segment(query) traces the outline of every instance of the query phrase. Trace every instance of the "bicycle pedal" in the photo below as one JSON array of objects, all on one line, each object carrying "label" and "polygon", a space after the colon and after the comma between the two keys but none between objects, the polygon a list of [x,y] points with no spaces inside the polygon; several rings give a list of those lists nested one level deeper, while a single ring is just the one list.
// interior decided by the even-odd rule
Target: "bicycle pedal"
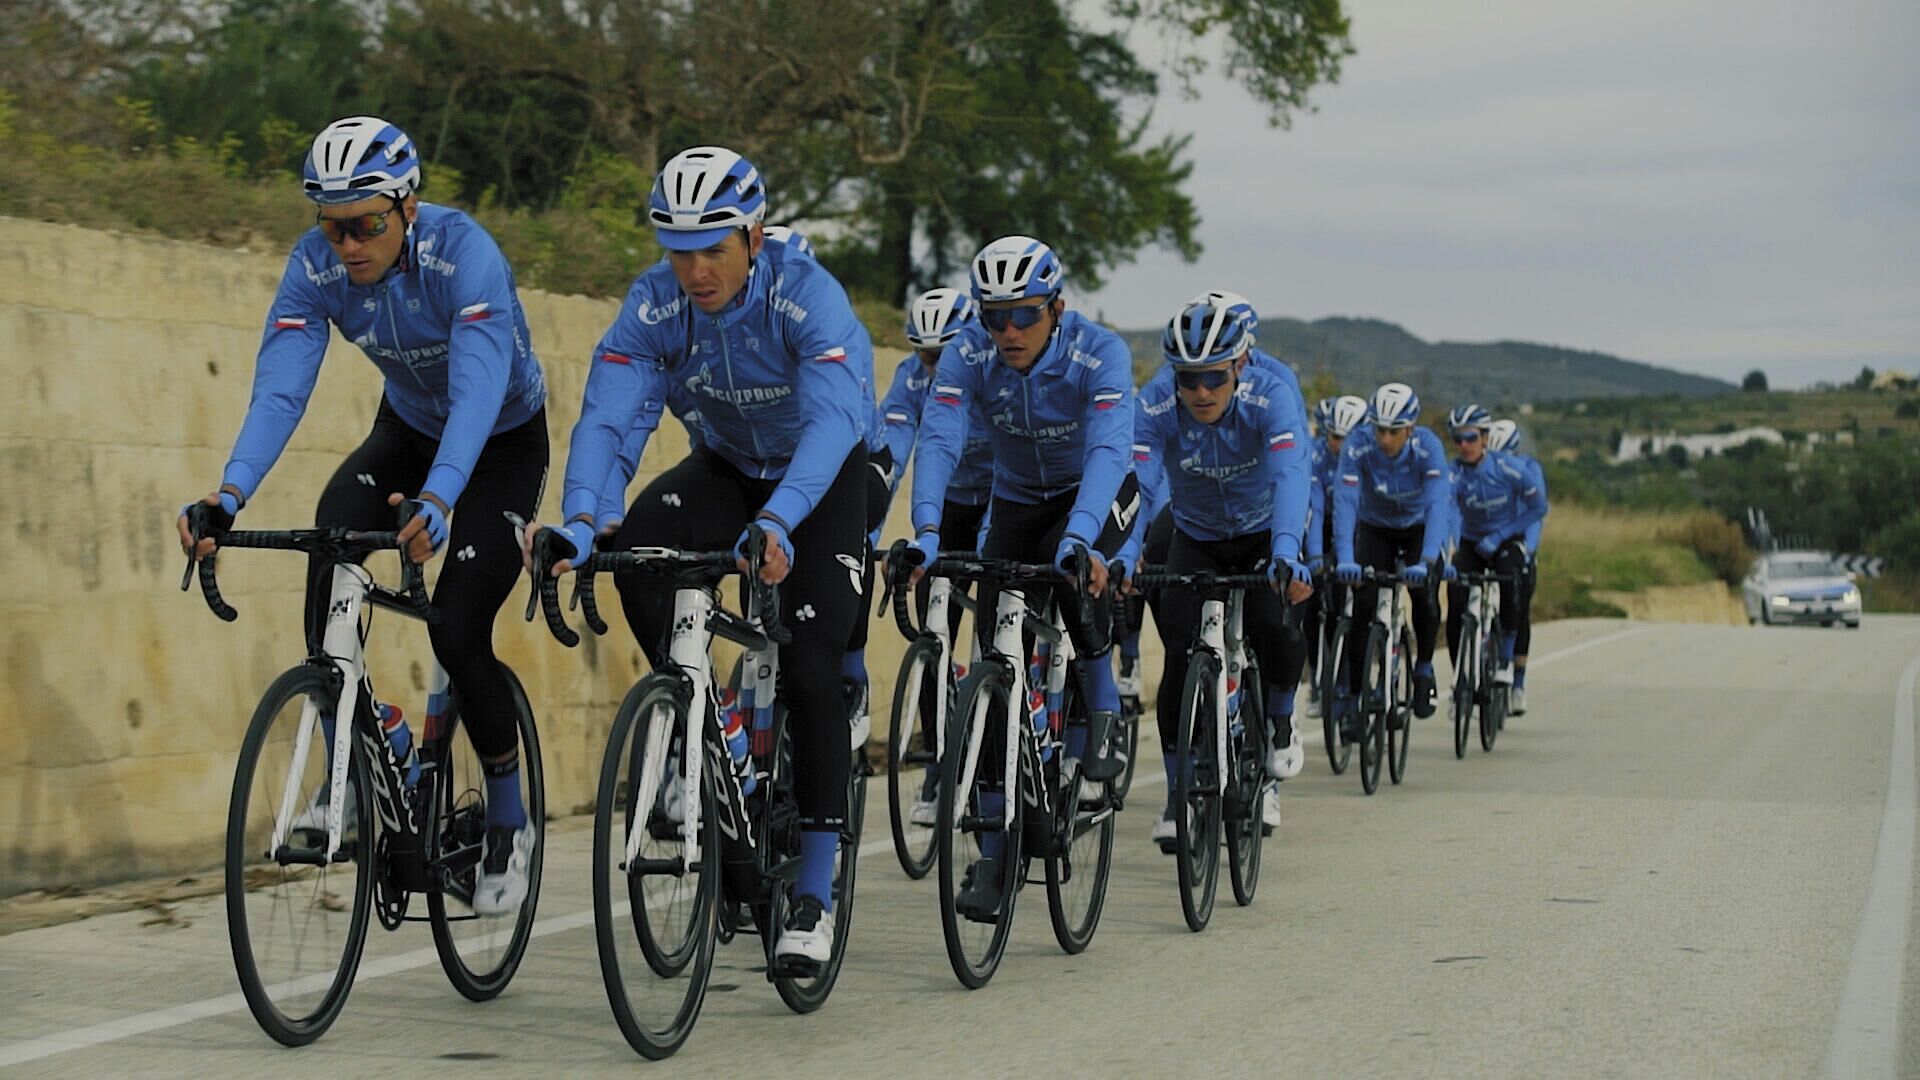
[{"label": "bicycle pedal", "polygon": [[1168,839],[1157,841],[1158,846],[1162,854],[1170,856],[1176,854],[1178,846],[1177,839]]},{"label": "bicycle pedal", "polygon": [[818,977],[824,969],[824,965],[809,958],[793,956],[777,958],[774,964],[769,969],[769,978],[810,979]]}]

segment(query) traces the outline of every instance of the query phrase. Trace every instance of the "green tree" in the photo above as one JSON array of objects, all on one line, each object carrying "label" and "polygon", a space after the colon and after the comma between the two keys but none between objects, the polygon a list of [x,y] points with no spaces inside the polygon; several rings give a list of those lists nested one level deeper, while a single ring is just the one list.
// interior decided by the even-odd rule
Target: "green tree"
[{"label": "green tree", "polygon": [[1744,392],[1767,392],[1769,388],[1767,377],[1761,369],[1754,369],[1747,373],[1742,382],[1741,387]]}]

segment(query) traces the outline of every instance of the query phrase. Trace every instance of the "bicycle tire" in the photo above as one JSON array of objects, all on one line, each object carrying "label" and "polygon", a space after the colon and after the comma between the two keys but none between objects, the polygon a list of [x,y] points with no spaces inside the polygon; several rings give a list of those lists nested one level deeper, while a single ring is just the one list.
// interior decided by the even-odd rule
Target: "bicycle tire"
[{"label": "bicycle tire", "polygon": [[[1013,799],[1013,824],[1004,832],[1001,864],[1003,885],[1000,907],[992,923],[977,923],[958,912],[955,903],[962,884],[962,861],[977,852],[977,829],[966,829],[964,818],[979,813],[977,790],[961,791],[962,775],[969,756],[967,750],[975,726],[994,722],[995,702],[1002,709],[1013,706],[1009,699],[1012,677],[1004,660],[991,659],[978,662],[960,687],[959,704],[950,717],[942,774],[937,842],[940,889],[939,903],[943,937],[949,961],[957,979],[969,989],[977,989],[989,982],[1005,955],[1018,887],[1026,872],[1022,861],[1024,813],[1017,777],[1002,780],[1003,797]],[[980,939],[981,932],[969,928],[991,925],[970,955],[968,934]]]},{"label": "bicycle tire", "polygon": [[1346,658],[1345,639],[1350,630],[1350,620],[1343,617],[1333,621],[1335,631],[1323,646],[1320,689],[1324,744],[1332,773],[1340,776],[1348,768],[1354,746],[1342,737],[1334,703],[1347,693],[1344,672]]},{"label": "bicycle tire", "polygon": [[[224,885],[230,947],[243,995],[254,1018],[270,1037],[286,1046],[305,1046],[324,1034],[338,1016],[352,987],[370,924],[376,869],[371,854],[376,826],[366,761],[358,740],[353,740],[348,762],[349,792],[360,828],[345,863],[291,869],[274,859],[249,864],[250,853],[260,850],[259,824],[266,823],[269,835],[282,798],[263,799],[257,810],[266,812],[248,837],[253,781],[264,762],[269,785],[275,761],[269,760],[268,741],[285,706],[302,697],[313,702],[318,715],[331,715],[337,707],[338,673],[314,664],[304,664],[277,676],[256,707],[237,759],[227,822]],[[314,976],[274,977],[280,973],[263,973],[263,955],[248,924],[249,894],[272,889],[290,905],[298,900],[290,886],[299,885],[323,911],[338,911],[328,902],[327,879],[339,865],[351,865],[354,875],[347,924],[338,936],[339,959],[317,1003],[310,1010],[291,1015],[276,995],[293,998]],[[324,736],[310,731],[308,764],[320,758],[324,770],[328,750]],[[304,795],[307,781],[305,772],[296,782]],[[261,888],[249,888],[250,877],[262,879]],[[283,900],[269,897],[265,902],[277,908]],[[301,879],[316,878],[310,891]],[[269,914],[267,926],[278,921]]]},{"label": "bicycle tire", "polygon": [[[1451,694],[1450,713],[1453,725],[1453,743],[1456,760],[1464,758],[1475,714],[1479,673],[1473,661],[1455,662],[1456,673]],[[1478,619],[1471,612],[1463,616],[1458,638],[1459,648],[1470,651],[1478,641]]]},{"label": "bicycle tire", "polygon": [[1400,634],[1399,663],[1400,671],[1395,683],[1407,696],[1392,703],[1391,707],[1397,715],[1398,723],[1387,724],[1388,750],[1388,769],[1392,785],[1400,785],[1404,780],[1414,719],[1411,700],[1414,659],[1412,633],[1403,625]]},{"label": "bicycle tire", "polygon": [[[622,961],[622,943],[647,941],[653,934],[644,877],[623,866],[626,839],[635,814],[653,814],[653,799],[641,806],[642,785],[634,780],[665,768],[672,731],[656,732],[655,724],[684,729],[687,706],[677,677],[656,673],[639,682],[628,694],[614,720],[601,767],[594,822],[593,889],[596,942],[604,984],[615,1019],[627,1041],[642,1056],[656,1061],[675,1054],[691,1033],[703,1004],[714,960],[720,880],[717,794],[712,773],[704,770],[697,801],[701,814],[700,859],[675,876],[692,879],[687,939],[694,947],[684,963],[660,969],[642,945],[641,956]],[[660,1008],[636,1003],[634,990],[653,981],[682,983],[658,995]],[[641,980],[630,989],[627,973]]]},{"label": "bicycle tire", "polygon": [[[527,819],[536,825],[536,840],[528,865],[528,892],[503,941],[496,941],[497,960],[477,971],[463,954],[459,923],[480,918],[449,911],[446,892],[437,888],[427,894],[430,927],[443,970],[456,990],[471,1001],[482,1002],[498,996],[510,982],[523,959],[531,938],[542,875],[546,829],[543,765],[535,717],[518,675],[504,665],[515,713]],[[471,826],[456,816],[452,752],[455,740],[449,736],[438,750],[443,756],[436,766],[434,795],[442,799],[442,835],[439,848],[444,859],[446,843]],[[458,870],[457,879],[464,879],[465,894],[470,899],[479,852],[474,851],[474,861]],[[458,692],[455,688],[448,724],[460,715]],[[469,811],[482,812],[475,805]]]},{"label": "bicycle tire", "polygon": [[1386,701],[1386,660],[1387,646],[1384,628],[1376,624],[1369,629],[1366,645],[1362,700],[1356,703],[1364,718],[1364,729],[1360,747],[1360,768],[1363,791],[1372,796],[1378,789],[1382,764],[1387,752],[1386,741],[1387,718],[1391,703]]},{"label": "bicycle tire", "polygon": [[1490,621],[1482,658],[1482,677],[1486,692],[1485,700],[1480,707],[1479,726],[1479,741],[1484,754],[1492,752],[1503,721],[1508,690],[1497,680],[1498,658],[1502,646],[1501,637],[1503,630],[1496,614]]},{"label": "bicycle tire", "polygon": [[[841,833],[832,890],[835,935],[829,960],[814,974],[783,973],[773,966],[772,945],[785,921],[789,883],[775,884],[769,909],[769,936],[765,940],[776,993],[793,1012],[804,1014],[818,1010],[830,996],[842,968],[852,923],[853,903],[867,780],[858,764],[858,750],[849,765],[847,817]],[[776,750],[773,773],[768,777],[771,798],[788,799],[794,798],[790,716],[783,702],[775,705],[773,737]],[[776,838],[771,851],[800,856],[799,829],[793,828],[790,836]],[[793,815],[769,814],[769,820],[798,821],[797,808]]]},{"label": "bicycle tire", "polygon": [[1238,807],[1225,829],[1230,883],[1237,906],[1251,905],[1257,891],[1265,832],[1263,813],[1268,780],[1264,769],[1269,740],[1265,717],[1263,684],[1257,666],[1250,664],[1243,672],[1241,715],[1243,719],[1234,765],[1236,772],[1230,783],[1236,786]]},{"label": "bicycle tire", "polygon": [[1175,851],[1182,915],[1190,931],[1203,931],[1210,921],[1217,889],[1219,865],[1221,800],[1217,789],[1213,726],[1217,718],[1216,685],[1219,661],[1209,652],[1197,648],[1189,659],[1187,678],[1182,693],[1176,747],[1177,775],[1171,778],[1176,839]]},{"label": "bicycle tire", "polygon": [[[1071,770],[1053,770],[1059,780],[1053,793],[1055,814],[1052,824],[1053,846],[1047,853],[1044,866],[1050,919],[1056,939],[1063,951],[1073,956],[1085,950],[1096,932],[1102,912],[1111,869],[1115,821],[1114,796],[1093,807],[1083,807],[1078,797],[1079,769],[1077,765]],[[1085,721],[1085,701],[1075,678],[1068,679],[1062,708],[1069,721]]]},{"label": "bicycle tire", "polygon": [[1144,706],[1138,697],[1130,696],[1122,699],[1122,708],[1119,721],[1123,726],[1126,749],[1126,759],[1122,774],[1111,783],[1115,802],[1122,802],[1130,792],[1138,761],[1141,721],[1144,711]]},{"label": "bicycle tire", "polygon": [[[925,774],[937,775],[938,765],[935,747],[911,750],[915,735],[922,732],[924,711],[929,701],[929,693],[944,693],[948,687],[947,673],[934,670],[940,651],[936,639],[923,637],[911,642],[904,656],[895,688],[888,747],[887,772],[890,826],[895,854],[902,869],[911,880],[923,879],[931,869],[937,854],[934,828],[913,825],[910,819],[913,797],[905,785],[924,781]],[[922,764],[923,773],[917,781],[909,779],[904,771],[914,763]]]}]

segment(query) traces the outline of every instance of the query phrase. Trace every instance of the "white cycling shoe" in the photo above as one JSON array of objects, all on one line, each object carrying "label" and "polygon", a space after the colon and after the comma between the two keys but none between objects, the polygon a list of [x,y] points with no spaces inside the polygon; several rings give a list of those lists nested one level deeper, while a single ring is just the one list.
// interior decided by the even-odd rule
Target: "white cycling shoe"
[{"label": "white cycling shoe", "polygon": [[775,947],[775,960],[803,960],[818,964],[826,964],[831,960],[834,940],[834,918],[825,912],[821,901],[811,896],[800,896],[789,912]]},{"label": "white cycling shoe", "polygon": [[1263,790],[1262,799],[1262,825],[1269,833],[1280,825],[1282,816],[1278,785],[1270,782]]},{"label": "white cycling shoe", "polygon": [[[306,807],[295,816],[289,826],[290,832],[308,832],[324,834],[328,826],[327,818],[331,789],[331,783],[323,782],[316,791]],[[346,789],[342,815],[341,835],[343,839],[352,834],[357,826],[357,794],[354,786],[350,780]]]},{"label": "white cycling shoe", "polygon": [[1299,775],[1304,767],[1305,753],[1299,730],[1295,727],[1291,733],[1289,742],[1283,746],[1276,745],[1268,751],[1265,763],[1267,774],[1277,779],[1290,779]]},{"label": "white cycling shoe", "polygon": [[474,913],[485,916],[502,916],[516,911],[525,900],[529,890],[529,868],[537,836],[535,826],[529,823],[516,828],[492,826],[487,829],[482,863],[477,875],[472,907]]}]

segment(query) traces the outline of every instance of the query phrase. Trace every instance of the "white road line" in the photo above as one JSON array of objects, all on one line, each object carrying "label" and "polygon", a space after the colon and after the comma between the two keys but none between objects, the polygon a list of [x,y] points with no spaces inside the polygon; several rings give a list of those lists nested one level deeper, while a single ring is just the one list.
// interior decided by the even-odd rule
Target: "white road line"
[{"label": "white road line", "polygon": [[1914,696],[1920,672],[1920,656],[1903,671],[1897,693],[1889,777],[1871,882],[1834,1024],[1826,1071],[1829,1078],[1895,1078],[1900,1068],[1899,1020],[1906,961],[1916,827],[1915,723]]},{"label": "white road line", "polygon": [[[241,993],[231,993],[0,1046],[0,1069],[242,1010],[247,1006]],[[438,962],[436,950],[429,946],[363,964],[356,976],[355,985]],[[533,938],[593,926],[593,911],[589,909],[537,921],[530,934]],[[1650,627],[1636,627],[1597,638],[1530,660],[1530,667],[1538,667],[1599,645],[1654,629]],[[892,850],[891,835],[863,844],[858,854],[862,859]],[[1136,773],[1134,784],[1151,784],[1165,779],[1162,771]],[[1912,798],[1908,798],[1908,837],[1912,836]],[[1317,735],[1302,731],[1304,744],[1311,736],[1317,745]],[[1906,684],[1911,691],[1911,670]],[[1907,729],[1911,731],[1910,708]]]}]

